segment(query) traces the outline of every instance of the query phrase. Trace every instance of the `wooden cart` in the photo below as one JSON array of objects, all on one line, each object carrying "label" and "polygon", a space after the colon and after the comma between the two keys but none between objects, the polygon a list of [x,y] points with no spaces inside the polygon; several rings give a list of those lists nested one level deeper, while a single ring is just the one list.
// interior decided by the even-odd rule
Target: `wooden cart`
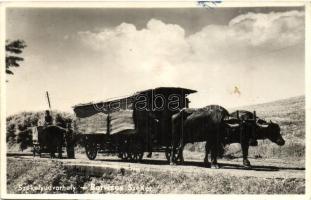
[{"label": "wooden cart", "polygon": [[116,153],[122,160],[136,161],[140,161],[143,157],[144,152],[165,152],[168,160],[171,152],[171,116],[180,111],[180,109],[188,107],[189,103],[187,96],[197,91],[185,88],[163,87],[159,88],[151,89],[137,92],[130,96],[110,100],[96,103],[80,104],[73,107],[76,117],[76,131],[82,138],[84,144],[87,157],[91,160],[95,159],[98,152],[105,153]]}]

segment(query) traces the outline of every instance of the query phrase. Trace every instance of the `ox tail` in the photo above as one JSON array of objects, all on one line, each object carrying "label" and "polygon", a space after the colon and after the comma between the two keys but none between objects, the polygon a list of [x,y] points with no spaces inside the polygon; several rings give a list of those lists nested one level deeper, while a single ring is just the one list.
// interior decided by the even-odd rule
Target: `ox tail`
[{"label": "ox tail", "polygon": [[221,126],[218,128],[217,135],[217,149],[218,157],[222,158],[224,156],[225,152],[225,145],[226,147],[225,140],[225,131],[223,126]]},{"label": "ox tail", "polygon": [[218,156],[219,158],[223,158],[225,154],[226,150],[226,148],[225,144],[221,143],[218,145]]}]

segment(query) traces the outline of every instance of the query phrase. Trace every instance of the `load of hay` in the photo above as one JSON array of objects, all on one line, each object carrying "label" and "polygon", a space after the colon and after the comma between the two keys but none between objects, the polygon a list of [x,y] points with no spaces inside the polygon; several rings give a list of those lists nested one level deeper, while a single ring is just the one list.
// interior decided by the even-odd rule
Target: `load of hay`
[{"label": "load of hay", "polygon": [[[98,113],[93,115],[89,117],[81,118],[77,118],[76,123],[77,132],[83,134],[107,134],[107,128],[109,128],[110,132],[110,134],[115,134],[123,132],[134,133],[135,127],[133,119],[133,110],[121,110],[110,113],[109,115],[104,113]],[[108,127],[108,123],[109,121],[109,125]]]},{"label": "load of hay", "polygon": [[99,133],[106,134],[107,132],[107,117],[108,115],[104,113],[98,113],[89,117],[81,118],[77,118],[76,123],[76,129],[78,133],[84,134]]},{"label": "load of hay", "polygon": [[135,129],[135,125],[133,119],[133,110],[119,110],[121,111],[111,113],[110,118],[110,134],[114,134],[123,132],[132,133]]}]

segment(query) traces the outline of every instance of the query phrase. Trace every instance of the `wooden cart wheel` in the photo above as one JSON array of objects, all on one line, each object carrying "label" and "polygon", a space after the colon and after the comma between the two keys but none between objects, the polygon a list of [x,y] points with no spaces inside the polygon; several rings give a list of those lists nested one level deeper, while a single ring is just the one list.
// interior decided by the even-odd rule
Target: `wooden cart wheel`
[{"label": "wooden cart wheel", "polygon": [[129,160],[131,156],[128,150],[129,150],[129,145],[128,140],[124,139],[120,144],[119,157],[120,159],[121,157],[121,160],[125,161]]},{"label": "wooden cart wheel", "polygon": [[[171,147],[167,147],[165,153],[166,158],[169,163],[170,161],[171,151]],[[177,161],[179,157],[178,156],[178,152],[176,149],[174,152],[173,161],[176,162],[177,162]]]},{"label": "wooden cart wheel", "polygon": [[97,154],[97,145],[95,143],[91,142],[87,142],[85,146],[85,148],[86,154],[89,160],[94,160],[96,158]]},{"label": "wooden cart wheel", "polygon": [[123,152],[121,152],[121,159],[125,161],[129,160],[131,158],[131,154],[125,151]]},{"label": "wooden cart wheel", "polygon": [[143,146],[141,142],[133,139],[133,140],[130,141],[129,148],[130,155],[129,160],[133,162],[141,162],[143,157],[144,152],[143,151]]}]

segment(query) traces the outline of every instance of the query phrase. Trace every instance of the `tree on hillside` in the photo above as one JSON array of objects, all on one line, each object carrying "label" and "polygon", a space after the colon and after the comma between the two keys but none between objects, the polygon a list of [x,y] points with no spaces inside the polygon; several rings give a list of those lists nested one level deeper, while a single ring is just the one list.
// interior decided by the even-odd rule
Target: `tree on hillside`
[{"label": "tree on hillside", "polygon": [[21,65],[18,63],[24,60],[23,58],[19,56],[22,52],[25,47],[26,47],[26,43],[22,40],[16,40],[12,41],[6,40],[6,44],[5,48],[6,52],[6,73],[12,75],[14,74],[11,69],[13,67],[18,67]]}]

